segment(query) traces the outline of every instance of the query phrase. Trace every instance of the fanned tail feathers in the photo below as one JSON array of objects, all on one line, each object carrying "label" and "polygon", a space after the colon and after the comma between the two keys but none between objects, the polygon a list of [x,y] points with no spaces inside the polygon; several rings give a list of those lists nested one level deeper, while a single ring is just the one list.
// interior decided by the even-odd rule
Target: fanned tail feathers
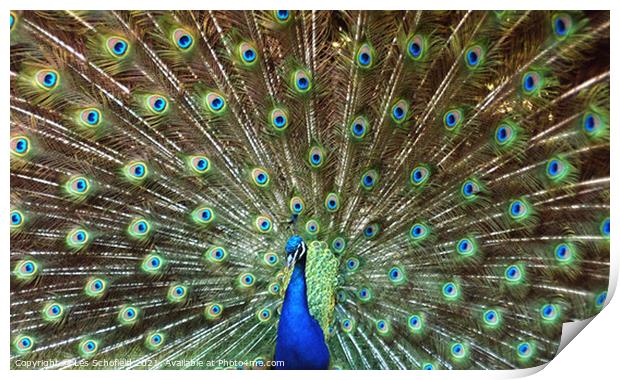
[{"label": "fanned tail feathers", "polygon": [[333,369],[501,369],[530,367],[548,362],[556,353],[563,322],[591,317],[605,304],[609,266],[609,12],[543,11],[171,11],[31,11],[11,13],[11,358],[54,359],[45,369],[76,368],[80,359],[129,359],[107,368],[138,369],[187,368],[217,358],[248,363],[242,368],[258,368],[273,357],[279,311],[286,283],[284,244],[293,232],[303,235],[319,255],[308,281],[312,313],[325,330]]}]

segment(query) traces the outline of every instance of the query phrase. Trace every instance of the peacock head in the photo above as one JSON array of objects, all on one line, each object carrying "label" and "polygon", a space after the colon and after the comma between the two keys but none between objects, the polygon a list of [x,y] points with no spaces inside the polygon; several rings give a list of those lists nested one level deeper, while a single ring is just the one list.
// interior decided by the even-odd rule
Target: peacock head
[{"label": "peacock head", "polygon": [[285,248],[287,259],[287,268],[292,268],[299,261],[305,258],[307,247],[303,239],[298,235],[292,235],[288,240]]}]

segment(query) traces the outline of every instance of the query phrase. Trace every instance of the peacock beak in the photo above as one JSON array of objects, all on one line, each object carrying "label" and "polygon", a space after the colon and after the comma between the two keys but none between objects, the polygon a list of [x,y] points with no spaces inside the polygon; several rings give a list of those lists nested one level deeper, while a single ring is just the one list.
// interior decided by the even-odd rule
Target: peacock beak
[{"label": "peacock beak", "polygon": [[295,259],[294,255],[296,254],[292,254],[287,256],[287,268],[289,269],[293,267],[295,263]]},{"label": "peacock beak", "polygon": [[306,251],[306,247],[304,243],[302,241],[302,243],[298,245],[298,246],[293,253],[287,255],[287,268],[289,269],[293,267],[297,261],[305,255]]}]

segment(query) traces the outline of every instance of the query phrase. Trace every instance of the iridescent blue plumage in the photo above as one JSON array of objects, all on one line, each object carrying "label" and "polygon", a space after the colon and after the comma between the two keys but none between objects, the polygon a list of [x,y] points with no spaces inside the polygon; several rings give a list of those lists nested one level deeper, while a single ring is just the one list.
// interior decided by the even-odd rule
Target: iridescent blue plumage
[{"label": "iridescent blue plumage", "polygon": [[329,351],[325,342],[323,331],[318,323],[310,314],[307,297],[307,290],[305,274],[305,268],[306,262],[305,253],[307,249],[303,240],[299,235],[293,235],[287,242],[285,250],[288,257],[293,257],[294,270],[287,288],[279,321],[276,344],[275,361],[283,361],[283,366],[277,366],[276,369],[327,369],[329,362]]}]

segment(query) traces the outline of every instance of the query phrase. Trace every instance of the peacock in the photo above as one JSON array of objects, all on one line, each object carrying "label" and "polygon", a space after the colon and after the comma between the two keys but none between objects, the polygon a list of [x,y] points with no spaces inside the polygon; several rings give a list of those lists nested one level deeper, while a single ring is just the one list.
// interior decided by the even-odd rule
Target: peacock
[{"label": "peacock", "polygon": [[592,317],[606,305],[609,275],[610,203],[609,11],[147,11],[11,11],[10,16],[10,320],[11,369],[508,369],[533,367],[549,362],[558,350],[563,323]]}]

